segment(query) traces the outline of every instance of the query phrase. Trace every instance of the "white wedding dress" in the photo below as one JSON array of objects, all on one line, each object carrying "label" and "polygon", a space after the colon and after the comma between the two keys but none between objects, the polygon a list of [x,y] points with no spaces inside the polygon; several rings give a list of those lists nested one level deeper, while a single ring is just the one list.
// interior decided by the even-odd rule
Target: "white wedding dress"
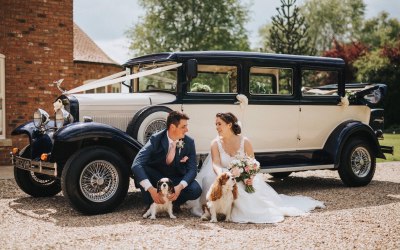
[{"label": "white wedding dress", "polygon": [[[253,180],[254,193],[246,193],[243,181],[238,182],[238,187],[239,193],[238,197],[235,201],[232,211],[232,221],[239,223],[275,223],[283,221],[285,216],[298,216],[306,214],[317,207],[324,208],[324,203],[305,196],[290,196],[279,194],[263,180],[262,174],[257,174]],[[191,209],[191,213],[197,216],[201,216],[202,212],[201,205],[206,203],[206,194],[212,184],[216,178],[216,174],[213,170],[212,165],[211,154],[209,154],[196,178],[203,190],[201,197],[194,201],[190,201],[188,204]],[[219,139],[217,139],[222,166],[228,166],[235,156],[231,156],[225,152]],[[244,155],[244,139],[242,135],[240,150],[237,153]],[[223,167],[224,172],[229,170]]]}]

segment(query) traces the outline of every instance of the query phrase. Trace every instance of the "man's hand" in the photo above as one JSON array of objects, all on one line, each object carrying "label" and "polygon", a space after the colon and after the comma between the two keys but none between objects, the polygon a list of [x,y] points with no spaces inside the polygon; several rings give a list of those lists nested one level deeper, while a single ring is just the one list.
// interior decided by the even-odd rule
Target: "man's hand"
[{"label": "man's hand", "polygon": [[147,191],[149,192],[154,202],[158,204],[164,204],[165,202],[162,198],[162,196],[158,193],[156,188],[152,187],[150,187]]},{"label": "man's hand", "polygon": [[175,193],[170,195],[169,197],[168,197],[170,201],[174,201],[178,198],[180,194],[183,189],[183,185],[182,184],[178,184],[178,185],[174,187]]}]

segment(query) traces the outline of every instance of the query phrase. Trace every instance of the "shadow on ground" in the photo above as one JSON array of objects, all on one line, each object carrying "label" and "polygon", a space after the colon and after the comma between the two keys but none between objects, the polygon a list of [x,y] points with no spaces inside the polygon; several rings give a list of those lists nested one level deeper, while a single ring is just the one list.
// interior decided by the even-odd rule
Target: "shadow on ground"
[{"label": "shadow on ground", "polygon": [[[111,213],[100,215],[91,216],[83,215],[73,210],[66,199],[61,195],[48,198],[42,198],[22,197],[7,200],[10,208],[23,215],[27,216],[40,220],[49,221],[64,227],[81,227],[105,225],[113,225],[133,222],[137,222],[143,225],[156,225],[173,226],[182,225],[189,228],[202,229],[210,229],[210,222],[203,222],[198,218],[191,216],[188,210],[183,210],[183,213],[179,214],[176,223],[171,223],[170,219],[165,215],[155,220],[142,219],[142,215],[145,207],[142,201],[140,192],[129,192],[124,202],[118,209]],[[314,212],[321,213],[328,211],[383,205],[400,201],[400,187],[399,183],[380,181],[372,181],[367,187],[349,188],[344,186],[338,178],[304,177],[293,176],[282,180],[269,179],[268,183],[279,193],[290,195],[303,195],[312,197],[318,200],[324,201],[326,205],[326,209],[319,209]],[[217,225],[223,228],[228,227],[231,229],[235,229],[235,224],[229,223],[222,223]],[[252,224],[251,228],[270,226],[274,225],[257,224],[259,225]],[[9,197],[1,197],[3,201]]]}]

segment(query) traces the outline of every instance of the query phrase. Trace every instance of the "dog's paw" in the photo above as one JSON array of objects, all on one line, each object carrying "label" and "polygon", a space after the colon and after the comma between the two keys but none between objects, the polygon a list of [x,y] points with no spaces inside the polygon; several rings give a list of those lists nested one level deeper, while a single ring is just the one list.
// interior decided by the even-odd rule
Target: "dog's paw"
[{"label": "dog's paw", "polygon": [[205,215],[203,214],[201,217],[202,222],[203,221],[206,221],[210,219]]},{"label": "dog's paw", "polygon": [[225,222],[232,222],[232,219],[231,218],[227,218],[226,217]]},{"label": "dog's paw", "polygon": [[214,223],[218,222],[217,219],[211,219],[210,222]]},{"label": "dog's paw", "polygon": [[155,220],[157,218],[155,216],[151,216],[150,219]]},{"label": "dog's paw", "polygon": [[145,213],[142,217],[146,219],[148,217]]},{"label": "dog's paw", "polygon": [[177,217],[174,215],[170,215],[171,220],[172,219],[176,219]]}]

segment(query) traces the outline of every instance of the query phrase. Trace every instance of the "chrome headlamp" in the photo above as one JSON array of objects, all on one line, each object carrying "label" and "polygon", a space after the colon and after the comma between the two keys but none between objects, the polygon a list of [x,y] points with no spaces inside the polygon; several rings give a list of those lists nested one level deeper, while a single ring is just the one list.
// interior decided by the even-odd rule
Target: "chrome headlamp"
[{"label": "chrome headlamp", "polygon": [[55,122],[56,126],[58,129],[68,124],[73,122],[73,118],[71,114],[67,111],[64,109],[58,109],[55,114]]},{"label": "chrome headlamp", "polygon": [[49,116],[49,114],[45,111],[41,109],[37,109],[34,113],[33,118],[33,120],[35,127],[39,128],[45,125],[50,121]]},{"label": "chrome headlamp", "polygon": [[382,94],[380,90],[381,89],[377,89],[368,94],[364,96],[364,99],[368,101],[370,103],[375,104],[379,103],[382,98]]}]

